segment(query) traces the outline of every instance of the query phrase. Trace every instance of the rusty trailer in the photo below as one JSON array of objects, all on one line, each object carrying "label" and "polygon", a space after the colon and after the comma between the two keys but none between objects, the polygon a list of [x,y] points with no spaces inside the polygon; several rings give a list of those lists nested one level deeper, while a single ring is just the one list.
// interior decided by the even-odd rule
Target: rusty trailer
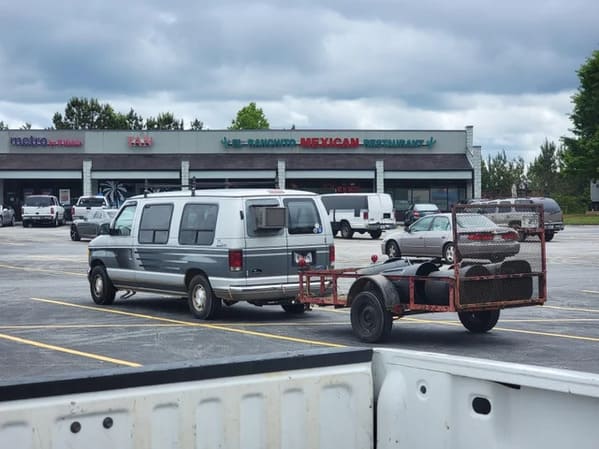
[{"label": "rusty trailer", "polygon": [[547,298],[546,260],[542,210],[536,210],[538,219],[537,239],[519,243],[520,247],[518,254],[501,261],[462,258],[459,244],[464,240],[455,221],[459,214],[473,213],[464,206],[456,206],[452,212],[456,261],[450,266],[441,265],[440,260],[387,259],[383,262],[375,262],[365,267],[321,270],[308,267],[299,272],[300,287],[298,301],[309,306],[331,306],[335,308],[351,308],[351,327],[359,339],[368,343],[383,341],[389,336],[394,319],[410,315],[439,312],[456,312],[460,321],[466,329],[474,333],[484,333],[496,326],[501,309],[542,305]]}]

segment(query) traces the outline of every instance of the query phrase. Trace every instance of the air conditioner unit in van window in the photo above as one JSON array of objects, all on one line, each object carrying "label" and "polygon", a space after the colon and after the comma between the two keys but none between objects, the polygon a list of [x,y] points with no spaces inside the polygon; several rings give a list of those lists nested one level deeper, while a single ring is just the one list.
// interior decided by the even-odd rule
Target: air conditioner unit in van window
[{"label": "air conditioner unit in van window", "polygon": [[258,229],[279,229],[285,227],[286,221],[286,209],[283,207],[256,207],[256,222]]}]

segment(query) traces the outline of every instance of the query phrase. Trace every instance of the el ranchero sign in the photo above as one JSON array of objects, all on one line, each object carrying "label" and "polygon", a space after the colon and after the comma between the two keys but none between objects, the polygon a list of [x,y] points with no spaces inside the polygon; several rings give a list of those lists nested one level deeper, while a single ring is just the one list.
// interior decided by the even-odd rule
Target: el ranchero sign
[{"label": "el ranchero sign", "polygon": [[231,139],[224,137],[221,141],[222,145],[227,148],[238,148],[245,147],[262,148],[289,147],[316,148],[357,148],[361,146],[368,148],[432,148],[436,142],[435,138],[423,139],[363,139],[361,142],[359,138],[347,137],[300,137],[299,142],[295,139],[261,138],[249,138],[245,140],[235,138]]}]

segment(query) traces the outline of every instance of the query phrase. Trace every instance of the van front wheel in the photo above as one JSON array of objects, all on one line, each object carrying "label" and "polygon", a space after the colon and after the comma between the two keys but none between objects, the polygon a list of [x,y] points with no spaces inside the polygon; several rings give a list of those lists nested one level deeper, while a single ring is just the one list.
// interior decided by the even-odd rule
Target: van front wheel
[{"label": "van front wheel", "polygon": [[209,282],[203,275],[196,275],[191,281],[189,286],[188,301],[189,309],[196,318],[207,320],[214,318],[218,313],[221,307],[221,303],[220,299],[215,297]]},{"label": "van front wheel", "polygon": [[90,289],[92,298],[95,303],[101,305],[108,305],[113,304],[116,294],[116,290],[111,281],[104,267],[99,265],[93,268],[90,275]]}]

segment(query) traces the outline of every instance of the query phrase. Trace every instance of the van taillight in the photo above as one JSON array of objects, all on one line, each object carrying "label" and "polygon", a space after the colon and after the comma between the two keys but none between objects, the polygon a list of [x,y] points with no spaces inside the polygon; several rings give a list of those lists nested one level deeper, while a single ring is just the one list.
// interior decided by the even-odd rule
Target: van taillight
[{"label": "van taillight", "polygon": [[364,220],[368,220],[368,211],[364,211],[363,214],[363,218]]},{"label": "van taillight", "polygon": [[229,266],[229,271],[241,271],[243,266],[243,254],[241,249],[231,249],[228,254]]},{"label": "van taillight", "polygon": [[329,263],[331,267],[334,267],[335,259],[335,247],[334,245],[330,245],[329,248]]},{"label": "van taillight", "polygon": [[75,215],[75,207],[74,205],[71,209],[71,216],[74,217]]},{"label": "van taillight", "polygon": [[51,207],[50,210],[50,214],[52,214],[53,216],[54,212],[54,207]]}]

